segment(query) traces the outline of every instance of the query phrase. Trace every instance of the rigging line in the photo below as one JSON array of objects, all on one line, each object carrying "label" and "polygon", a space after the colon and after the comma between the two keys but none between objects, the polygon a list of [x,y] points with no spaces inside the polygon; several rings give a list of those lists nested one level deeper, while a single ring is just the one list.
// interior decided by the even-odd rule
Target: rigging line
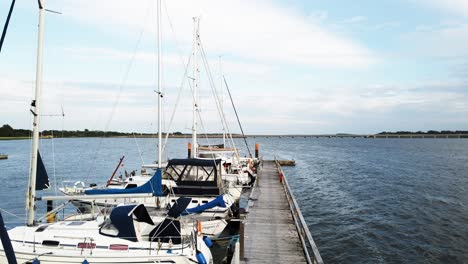
[{"label": "rigging line", "polygon": [[[135,60],[136,56],[136,52],[140,45],[145,28],[143,25],[136,44],[134,47],[132,56],[127,66],[121,83],[119,86],[119,91],[112,107],[111,113],[106,123],[103,137],[99,140],[98,147],[93,159],[93,163],[89,170],[87,175],[86,180],[88,179],[91,173],[96,167],[97,156],[101,148],[102,144],[105,134],[109,127],[114,115],[121,96],[124,88],[128,79],[129,74]],[[147,21],[151,8],[147,8],[147,11],[143,22]],[[149,6],[149,1],[148,4]]]},{"label": "rigging line", "polygon": [[[176,100],[176,103],[175,103],[173,112],[172,112],[168,127],[168,129],[166,133],[165,140],[163,145],[162,152],[165,153],[165,150],[169,135],[169,130],[171,129],[172,125],[178,105],[180,101],[180,99],[184,85],[187,79],[186,77],[187,77],[188,70],[191,60],[192,57],[190,55],[189,58],[185,67],[185,71],[181,82]],[[188,82],[189,84],[190,87],[190,82]]]},{"label": "rigging line", "polygon": [[51,130],[52,140],[51,138],[52,151],[53,167],[53,171],[54,187],[55,195],[57,195],[57,185],[56,172],[56,168],[55,151],[55,142],[53,130]]},{"label": "rigging line", "polygon": [[[201,39],[199,39],[200,46],[203,63],[206,70],[206,71],[212,92],[215,99],[216,106],[221,119],[222,124],[226,127],[226,130],[230,137],[231,142],[234,149],[236,148],[236,146],[232,137],[232,135],[230,131],[224,111],[220,111],[220,100],[218,95],[216,92],[214,83],[209,66],[205,52],[203,46],[201,42]],[[238,161],[240,161],[240,156],[237,150],[236,153],[235,151]]]},{"label": "rigging line", "polygon": [[0,41],[0,53],[4,42],[4,41],[7,31],[8,27],[12,12],[13,12],[14,7],[16,0],[13,0],[11,5],[10,8],[5,24]]},{"label": "rigging line", "polygon": [[15,217],[19,218],[21,220],[25,221],[26,219],[27,218],[21,217],[4,209],[0,208],[0,211],[4,212]]},{"label": "rigging line", "polygon": [[249,156],[252,157],[252,155],[249,146],[247,142],[246,137],[237,112],[232,96],[230,92],[230,90],[225,77],[223,74],[223,79],[231,102],[237,119],[239,126],[241,130],[242,134],[244,140],[249,153]]},{"label": "rigging line", "polygon": [[136,136],[134,132],[132,132],[132,134],[134,138],[135,143],[137,146],[137,147],[139,154],[142,164],[143,165],[144,165],[144,161],[143,159],[141,150],[137,141],[137,140]]}]

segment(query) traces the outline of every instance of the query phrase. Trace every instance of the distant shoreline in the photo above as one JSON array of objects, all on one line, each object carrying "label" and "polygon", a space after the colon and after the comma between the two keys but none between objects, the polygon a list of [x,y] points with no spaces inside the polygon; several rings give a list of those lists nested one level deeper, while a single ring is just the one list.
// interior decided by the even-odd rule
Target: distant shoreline
[{"label": "distant shoreline", "polygon": [[[293,138],[297,137],[312,138],[468,138],[468,131],[459,130],[455,131],[442,130],[442,131],[430,130],[426,132],[419,131],[415,132],[407,131],[387,132],[383,132],[376,134],[351,134],[347,133],[325,134],[296,134],[274,135],[261,134],[253,135],[246,135],[245,138],[255,138],[259,137],[274,138]],[[156,133],[140,133],[132,132],[100,131],[86,129],[84,130],[45,130],[41,132],[41,138],[45,139],[50,138],[85,138],[89,137],[108,138],[155,138],[159,135]],[[27,139],[31,138],[32,132],[31,130],[23,129],[15,129],[8,125],[3,125],[0,129],[0,140],[12,140]],[[170,138],[191,138],[192,134],[186,134],[179,132],[168,133]],[[208,134],[199,134],[199,138],[223,138],[223,133],[210,133]],[[243,138],[243,135],[239,134],[232,134],[232,138]],[[163,133],[163,137],[167,137],[167,133]]]},{"label": "distant shoreline", "polygon": [[[348,134],[344,135],[336,134],[320,134],[318,135],[246,135],[245,138],[367,138],[371,139],[388,138],[398,138],[402,139],[415,138],[468,138],[468,134],[371,134],[367,135],[359,134]],[[157,135],[124,135],[120,136],[71,136],[63,137],[41,136],[41,139],[64,138],[157,138]],[[16,137],[0,137],[0,140],[21,140],[32,139],[29,137]],[[199,138],[222,138],[222,135],[199,135]],[[169,138],[191,138],[191,135],[169,135]],[[243,138],[242,135],[233,135],[232,138]],[[167,135],[163,135],[164,138]]]}]

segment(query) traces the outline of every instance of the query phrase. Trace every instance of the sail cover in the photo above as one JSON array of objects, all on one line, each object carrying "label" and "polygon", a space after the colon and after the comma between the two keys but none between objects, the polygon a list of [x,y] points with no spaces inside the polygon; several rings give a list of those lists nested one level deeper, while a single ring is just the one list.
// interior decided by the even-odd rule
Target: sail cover
[{"label": "sail cover", "polygon": [[190,203],[192,199],[187,197],[181,197],[179,198],[178,198],[169,210],[168,212],[168,216],[171,217],[176,218],[180,216],[186,209],[187,207]]},{"label": "sail cover", "polygon": [[182,213],[183,215],[196,213],[200,213],[206,210],[216,207],[220,207],[225,208],[226,206],[226,204],[223,198],[223,195],[219,195],[213,200],[205,204],[192,208],[187,209]]},{"label": "sail cover", "polygon": [[155,173],[148,182],[140,186],[134,188],[124,189],[115,189],[111,188],[101,189],[97,189],[85,190],[85,194],[89,195],[114,194],[128,194],[147,193],[151,193],[156,196],[163,196],[162,187],[162,169],[158,168]]},{"label": "sail cover", "polygon": [[35,191],[36,190],[41,190],[48,189],[50,185],[48,175],[44,165],[40,154],[38,150],[37,155],[38,153],[37,162],[36,181]]}]

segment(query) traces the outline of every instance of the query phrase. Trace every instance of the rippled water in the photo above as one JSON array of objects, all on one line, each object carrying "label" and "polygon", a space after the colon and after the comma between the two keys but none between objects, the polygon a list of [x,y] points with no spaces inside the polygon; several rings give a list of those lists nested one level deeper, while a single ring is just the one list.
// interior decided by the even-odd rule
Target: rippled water
[{"label": "rippled water", "polygon": [[[286,174],[322,256],[326,263],[468,263],[468,139],[343,139],[284,137],[280,138],[249,138],[250,148],[255,143],[261,143],[261,154],[270,159],[275,155],[285,159],[295,159],[297,166],[284,168]],[[155,140],[123,138],[104,139],[94,138],[67,139],[42,140],[42,154],[51,178],[56,178],[58,183],[64,180],[84,180],[91,182],[104,183],[112,172],[121,156],[125,155],[125,168],[130,171],[155,159]],[[9,154],[9,160],[0,160],[0,207],[21,216],[24,215],[24,200],[29,162],[30,142],[25,140],[0,141],[0,153]],[[186,156],[187,139],[170,139],[168,150],[170,158]],[[4,214],[10,226],[20,223],[18,219]],[[240,141],[236,141],[241,148],[246,152]],[[49,192],[54,193],[54,187]]]}]

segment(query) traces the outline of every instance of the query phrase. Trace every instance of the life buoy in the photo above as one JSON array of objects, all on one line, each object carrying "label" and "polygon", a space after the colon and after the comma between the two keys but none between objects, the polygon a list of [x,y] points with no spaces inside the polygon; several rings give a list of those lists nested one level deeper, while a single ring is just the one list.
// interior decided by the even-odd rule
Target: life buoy
[{"label": "life buoy", "polygon": [[76,189],[81,188],[81,189],[85,188],[85,183],[82,181],[76,181],[74,184],[74,188]]}]

